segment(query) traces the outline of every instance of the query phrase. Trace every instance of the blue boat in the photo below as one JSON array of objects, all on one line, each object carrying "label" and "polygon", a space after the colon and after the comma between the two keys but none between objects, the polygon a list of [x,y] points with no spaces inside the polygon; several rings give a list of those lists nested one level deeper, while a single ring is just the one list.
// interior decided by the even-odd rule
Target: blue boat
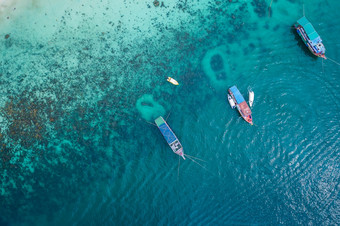
[{"label": "blue boat", "polygon": [[294,26],[297,32],[311,52],[316,56],[326,59],[325,54],[326,49],[325,48],[322,42],[321,38],[312,25],[308,20],[306,17],[301,17]]},{"label": "blue boat", "polygon": [[183,149],[183,148],[181,144],[178,139],[169,126],[164,119],[161,116],[154,120],[157,126],[161,132],[163,136],[167,142],[169,146],[170,146],[174,153],[180,156],[185,160]]}]

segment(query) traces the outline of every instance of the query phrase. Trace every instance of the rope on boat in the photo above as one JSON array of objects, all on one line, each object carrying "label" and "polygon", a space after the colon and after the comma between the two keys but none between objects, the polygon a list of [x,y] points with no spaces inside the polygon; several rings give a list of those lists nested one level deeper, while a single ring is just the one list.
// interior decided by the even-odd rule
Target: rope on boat
[{"label": "rope on boat", "polygon": [[305,12],[304,3],[303,6],[303,16],[305,16]]},{"label": "rope on boat", "polygon": [[179,174],[180,160],[180,155],[178,158],[179,160],[178,164],[178,168],[177,181],[179,178]]},{"label": "rope on boat", "polygon": [[208,170],[203,166],[199,163],[195,161],[195,160],[188,156],[187,156],[190,160],[202,167],[204,169],[208,171],[209,173],[209,170]]},{"label": "rope on boat", "polygon": [[208,162],[206,161],[201,159],[190,155],[184,154],[185,156],[193,158],[204,162]]},{"label": "rope on boat", "polygon": [[268,17],[272,16],[271,15],[271,8],[273,1],[274,0],[271,0],[271,2],[268,9]]},{"label": "rope on boat", "polygon": [[158,126],[156,124],[146,121],[144,122],[148,122],[146,123],[150,124],[154,126]]},{"label": "rope on boat", "polygon": [[328,59],[334,63],[340,66],[340,63],[328,57],[326,58]]},{"label": "rope on boat", "polygon": [[170,116],[171,112],[169,112],[168,116],[167,116],[165,121],[167,121],[168,117]]}]

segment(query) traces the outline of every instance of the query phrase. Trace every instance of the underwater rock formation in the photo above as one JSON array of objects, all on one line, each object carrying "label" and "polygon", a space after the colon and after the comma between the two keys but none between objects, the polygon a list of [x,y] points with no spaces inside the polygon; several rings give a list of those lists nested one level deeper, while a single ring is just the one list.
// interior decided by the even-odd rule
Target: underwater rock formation
[{"label": "underwater rock formation", "polygon": [[158,7],[160,4],[161,3],[157,0],[153,0],[155,1],[153,3],[155,7]]},{"label": "underwater rock formation", "polygon": [[165,111],[164,107],[154,100],[152,95],[148,94],[145,94],[137,100],[136,105],[136,107],[140,114],[141,114],[142,118],[148,121],[152,121],[158,117],[160,116],[164,116],[166,112]]},{"label": "underwater rock formation", "polygon": [[208,77],[210,81],[215,88],[225,88],[227,85],[228,80],[228,76],[232,76],[227,56],[226,47],[227,46],[220,46],[215,48],[208,51],[205,55],[202,60],[202,66],[205,73]]},{"label": "underwater rock formation", "polygon": [[[226,1],[222,1],[218,4],[207,4],[207,9],[202,11],[192,6],[190,2],[182,0],[175,4],[167,3],[165,7],[160,7],[160,1],[153,1],[159,13],[153,17],[150,24],[132,16],[115,19],[96,15],[89,16],[79,8],[66,9],[50,27],[38,27],[37,31],[54,28],[55,32],[47,40],[37,41],[10,30],[3,33],[3,41],[0,45],[5,52],[0,70],[2,97],[0,105],[0,121],[2,125],[0,136],[1,146],[0,156],[3,172],[0,176],[1,215],[19,219],[32,212],[43,213],[48,209],[54,208],[58,210],[65,203],[75,199],[93,182],[124,175],[126,162],[141,158],[151,150],[141,148],[146,141],[138,137],[154,136],[154,130],[145,129],[145,120],[152,121],[160,115],[164,116],[170,111],[190,114],[198,109],[209,97],[209,80],[213,87],[224,87],[231,75],[227,48],[220,43],[235,42],[235,35],[240,39],[245,36],[243,21],[248,8],[243,4],[233,2],[233,7]],[[176,88],[167,83],[165,77],[174,74],[184,85]],[[24,29],[19,32],[30,32],[31,27]],[[170,24],[175,18],[179,18],[175,24]],[[184,107],[182,99],[188,100]],[[111,10],[108,5],[104,12]],[[203,57],[201,64],[196,61]],[[99,21],[102,26],[95,26]],[[40,36],[38,31],[34,35]]]},{"label": "underwater rock formation", "polygon": [[254,5],[254,12],[260,17],[265,17],[267,12],[268,6],[266,2],[264,1],[266,0],[253,0],[251,4],[252,4],[253,7]]}]

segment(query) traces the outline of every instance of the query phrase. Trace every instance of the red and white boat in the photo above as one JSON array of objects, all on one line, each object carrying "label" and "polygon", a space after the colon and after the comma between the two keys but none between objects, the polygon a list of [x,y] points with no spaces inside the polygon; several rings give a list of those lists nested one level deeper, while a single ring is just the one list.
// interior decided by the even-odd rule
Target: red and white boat
[{"label": "red and white boat", "polygon": [[233,86],[227,90],[234,101],[237,109],[245,121],[246,121],[252,125],[253,125],[251,113],[252,113],[247,103],[236,86]]}]

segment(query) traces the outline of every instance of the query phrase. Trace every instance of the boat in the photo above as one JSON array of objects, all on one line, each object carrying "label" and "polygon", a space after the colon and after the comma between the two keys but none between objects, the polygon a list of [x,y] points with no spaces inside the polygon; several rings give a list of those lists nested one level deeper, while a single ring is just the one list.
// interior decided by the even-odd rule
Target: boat
[{"label": "boat", "polygon": [[230,97],[232,96],[228,94],[228,101],[232,109],[234,109],[236,106],[234,101],[232,97]]},{"label": "boat", "polygon": [[294,26],[297,32],[311,52],[316,56],[326,59],[325,52],[326,50],[322,42],[321,38],[312,25],[305,16],[301,18],[294,24]]},{"label": "boat", "polygon": [[229,88],[228,91],[234,101],[236,105],[236,107],[243,119],[252,125],[253,125],[252,117],[251,115],[251,111],[247,103],[236,86],[233,86]]},{"label": "boat", "polygon": [[167,81],[173,84],[174,85],[179,85],[179,83],[174,79],[170,77],[168,77]]},{"label": "boat", "polygon": [[249,92],[249,106],[252,107],[254,100],[254,93],[251,89]]},{"label": "boat", "polygon": [[155,122],[157,126],[161,132],[163,136],[174,153],[180,156],[185,160],[183,149],[182,145],[181,144],[178,139],[169,126],[163,118],[164,117],[159,116],[156,120],[155,118]]}]

